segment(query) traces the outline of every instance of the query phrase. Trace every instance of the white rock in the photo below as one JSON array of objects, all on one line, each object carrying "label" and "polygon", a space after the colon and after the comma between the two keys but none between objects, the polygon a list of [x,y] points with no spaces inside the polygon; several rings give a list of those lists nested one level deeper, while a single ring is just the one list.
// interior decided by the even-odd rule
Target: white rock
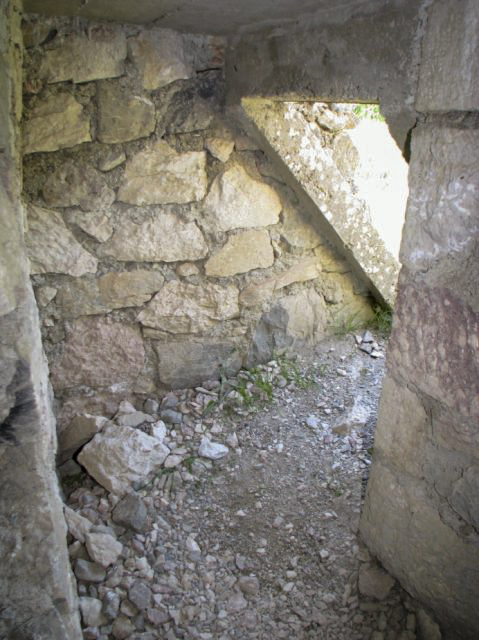
[{"label": "white rock", "polygon": [[107,425],[102,432],[98,434],[83,448],[78,457],[79,463],[83,465],[92,477],[109,491],[121,495],[127,492],[133,483],[145,483],[149,480],[164,461],[169,453],[169,449],[156,438],[150,436],[136,429],[113,425]]},{"label": "white rock", "polygon": [[122,415],[115,419],[120,426],[136,427],[145,422],[151,423],[155,421],[155,418],[148,414],[144,413],[140,411],[137,411]]},{"label": "white rock", "polygon": [[90,556],[93,560],[105,568],[115,563],[121,553],[123,548],[122,544],[109,534],[97,532],[93,533],[91,531],[86,534],[85,539],[87,549]]},{"label": "white rock", "polygon": [[359,429],[365,425],[370,415],[370,409],[363,404],[360,399],[356,398],[353,405],[344,415],[339,417],[333,425],[332,430],[335,434],[342,435],[348,435],[352,430]]},{"label": "white rock", "polygon": [[171,454],[166,459],[163,466],[166,468],[172,468],[176,467],[181,464],[183,458],[181,455]]},{"label": "white rock", "polygon": [[97,627],[106,624],[108,620],[102,613],[102,601],[98,599],[89,597],[79,597],[79,604],[84,627]]},{"label": "white rock", "polygon": [[167,432],[165,423],[161,420],[152,424],[151,429],[151,435],[156,438],[161,442],[163,442]]},{"label": "white rock", "polygon": [[195,540],[193,536],[194,535],[189,535],[186,540],[186,541],[185,545],[187,550],[192,553],[201,553],[201,549],[197,542]]},{"label": "white rock", "polygon": [[229,453],[229,449],[224,445],[217,443],[213,442],[206,438],[203,438],[197,453],[202,457],[208,458],[214,460],[220,459],[225,456]]},{"label": "white rock", "polygon": [[64,509],[64,513],[69,533],[77,540],[84,544],[87,535],[93,525],[90,521],[65,505]]}]

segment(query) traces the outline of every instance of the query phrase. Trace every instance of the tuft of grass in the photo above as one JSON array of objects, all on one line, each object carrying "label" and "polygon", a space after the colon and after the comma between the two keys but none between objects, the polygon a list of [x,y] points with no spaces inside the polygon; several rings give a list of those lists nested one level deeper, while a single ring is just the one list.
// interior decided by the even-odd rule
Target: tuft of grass
[{"label": "tuft of grass", "polygon": [[[312,387],[317,384],[317,382],[312,371],[303,372],[296,361],[292,358],[288,357],[285,355],[279,355],[274,358],[279,364],[281,376],[290,383],[294,383],[295,386],[300,389],[307,389]],[[320,376],[323,375],[325,371],[321,366],[318,372]]]},{"label": "tuft of grass", "polygon": [[353,333],[363,328],[364,324],[359,317],[357,313],[352,313],[348,314],[343,314],[336,316],[331,326],[332,331],[333,335],[338,337]]},{"label": "tuft of grass", "polygon": [[373,310],[374,314],[374,317],[371,324],[372,328],[376,329],[384,334],[389,335],[391,332],[392,325],[393,311],[391,307],[387,306],[376,305]]}]

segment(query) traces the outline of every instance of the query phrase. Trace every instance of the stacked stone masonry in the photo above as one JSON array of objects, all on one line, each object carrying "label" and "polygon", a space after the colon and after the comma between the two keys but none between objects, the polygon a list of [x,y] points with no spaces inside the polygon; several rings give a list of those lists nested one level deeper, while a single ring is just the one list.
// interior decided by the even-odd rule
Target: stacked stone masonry
[{"label": "stacked stone masonry", "polygon": [[[43,342],[49,361],[55,395],[62,405],[58,412],[60,431],[79,410],[103,412],[110,396],[144,396],[163,388],[188,386],[219,375],[221,368],[231,371],[270,357],[274,350],[314,343],[340,318],[353,317],[363,322],[372,316],[367,287],[337,253],[259,149],[225,110],[223,68],[224,42],[216,37],[180,34],[169,30],[125,25],[109,25],[32,16],[24,22],[26,34],[24,148],[24,189],[28,212],[27,243],[34,287],[41,314]],[[269,321],[271,314],[282,320],[273,332]]]}]

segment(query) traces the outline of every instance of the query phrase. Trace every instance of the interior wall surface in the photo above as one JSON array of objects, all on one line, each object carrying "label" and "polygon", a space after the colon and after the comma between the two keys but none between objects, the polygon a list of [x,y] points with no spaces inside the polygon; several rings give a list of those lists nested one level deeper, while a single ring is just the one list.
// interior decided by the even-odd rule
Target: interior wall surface
[{"label": "interior wall surface", "polygon": [[66,530],[54,463],[56,446],[55,423],[51,408],[51,398],[46,361],[42,350],[38,315],[29,276],[29,268],[23,236],[24,212],[21,203],[21,161],[18,126],[21,115],[21,56],[20,5],[14,0],[3,0],[0,4],[0,312],[0,471],[0,637],[10,640],[31,639],[77,640],[81,638],[76,598],[70,573],[66,543]]},{"label": "interior wall surface", "polygon": [[224,79],[224,43],[221,38],[180,33],[151,26],[98,23],[62,18],[24,17],[25,44],[24,192],[28,223],[27,244],[34,288],[40,311],[44,347],[48,356],[61,431],[76,414],[86,412],[112,416],[122,398],[140,402],[169,388],[185,388],[256,363],[270,359],[276,350],[311,345],[343,314],[365,322],[373,316],[368,286],[356,276],[263,152],[225,110]]}]

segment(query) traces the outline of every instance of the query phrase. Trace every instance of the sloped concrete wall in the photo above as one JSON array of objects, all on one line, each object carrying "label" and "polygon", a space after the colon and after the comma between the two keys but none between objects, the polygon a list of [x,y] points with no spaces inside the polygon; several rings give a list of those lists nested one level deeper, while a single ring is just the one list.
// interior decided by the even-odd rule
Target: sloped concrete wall
[{"label": "sloped concrete wall", "polygon": [[0,4],[0,359],[2,363],[0,371],[0,598],[0,637],[12,640],[23,638],[74,640],[81,638],[76,599],[70,574],[66,544],[66,530],[54,464],[56,446],[55,423],[52,412],[47,368],[41,345],[38,315],[29,276],[29,270],[23,235],[24,213],[21,203],[21,179],[18,134],[18,122],[21,115],[21,53],[20,8],[16,1],[5,1]]}]

